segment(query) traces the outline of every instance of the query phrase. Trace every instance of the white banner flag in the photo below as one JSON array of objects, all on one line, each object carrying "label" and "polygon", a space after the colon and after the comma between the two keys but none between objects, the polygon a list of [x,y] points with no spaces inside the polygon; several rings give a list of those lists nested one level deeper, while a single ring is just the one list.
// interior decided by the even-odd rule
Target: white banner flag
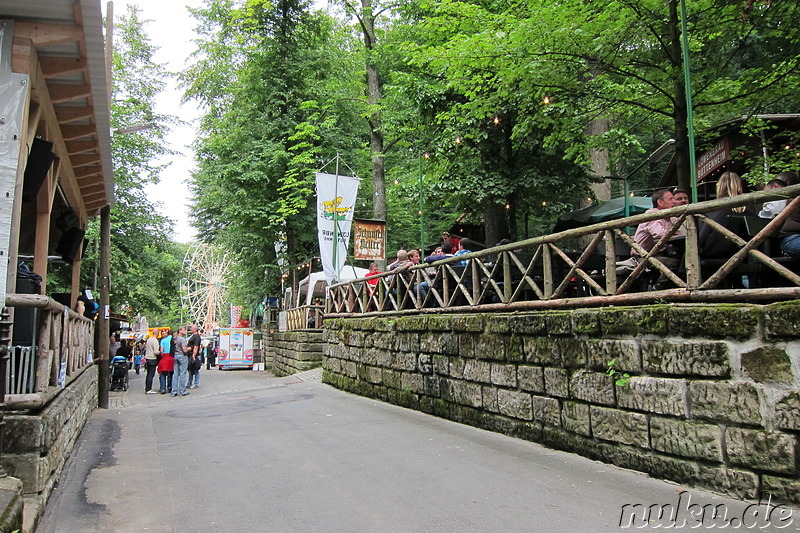
[{"label": "white banner flag", "polygon": [[[360,179],[353,177],[316,173],[318,231],[320,251],[324,273],[329,284],[338,278],[346,259],[353,215]],[[334,247],[334,235],[338,235],[338,246]]]}]

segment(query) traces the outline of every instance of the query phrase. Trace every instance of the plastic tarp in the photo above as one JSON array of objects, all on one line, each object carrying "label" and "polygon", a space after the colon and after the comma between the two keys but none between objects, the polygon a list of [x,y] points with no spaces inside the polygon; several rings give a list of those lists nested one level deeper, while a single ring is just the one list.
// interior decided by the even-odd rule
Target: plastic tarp
[{"label": "plastic tarp", "polygon": [[12,73],[11,68],[11,53],[13,37],[13,22],[4,26],[0,25],[0,117],[4,118],[0,122],[0,303],[5,301],[7,278],[9,264],[11,236],[15,197],[17,193],[17,178],[25,110],[28,106],[28,98],[29,80],[27,75]]},{"label": "plastic tarp", "polygon": [[[298,285],[297,302],[297,307],[304,305],[310,305],[315,296],[324,298],[327,285],[327,280],[324,272],[315,272],[301,280]],[[342,268],[340,275],[340,281],[347,281],[359,278],[364,278],[369,271],[366,269],[347,265]],[[308,290],[310,284],[312,290]]]}]

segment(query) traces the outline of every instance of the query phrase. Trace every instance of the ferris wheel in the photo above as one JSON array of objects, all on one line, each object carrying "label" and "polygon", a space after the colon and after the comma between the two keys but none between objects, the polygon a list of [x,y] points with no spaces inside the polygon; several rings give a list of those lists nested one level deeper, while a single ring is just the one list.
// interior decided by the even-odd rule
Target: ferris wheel
[{"label": "ferris wheel", "polygon": [[218,327],[228,302],[227,291],[227,281],[232,261],[223,251],[216,247],[208,244],[195,243],[190,246],[186,253],[183,261],[185,278],[181,282],[182,302],[189,315],[189,319],[200,326],[201,331]]}]

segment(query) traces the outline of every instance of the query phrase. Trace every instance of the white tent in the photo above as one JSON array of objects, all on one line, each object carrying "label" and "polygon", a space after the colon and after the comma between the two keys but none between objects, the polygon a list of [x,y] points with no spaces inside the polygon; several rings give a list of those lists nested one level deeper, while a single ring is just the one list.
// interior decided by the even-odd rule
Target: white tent
[{"label": "white tent", "polygon": [[[326,278],[324,272],[316,272],[302,279],[299,283],[297,294],[297,307],[304,305],[310,305],[314,297],[325,297],[325,291],[327,284]],[[364,278],[369,271],[367,269],[356,267],[349,265],[345,265],[340,274],[340,281],[347,281],[359,278]],[[310,283],[312,290],[308,290]],[[302,302],[303,298],[306,301]]]}]

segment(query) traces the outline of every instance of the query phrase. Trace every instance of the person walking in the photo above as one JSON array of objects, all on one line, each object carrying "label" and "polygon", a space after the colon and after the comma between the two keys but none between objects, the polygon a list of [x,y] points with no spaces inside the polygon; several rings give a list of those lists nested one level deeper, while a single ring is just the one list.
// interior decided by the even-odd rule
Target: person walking
[{"label": "person walking", "polygon": [[186,388],[186,375],[188,359],[187,356],[187,342],[185,338],[186,328],[182,325],[178,331],[174,344],[174,366],[171,395],[174,397],[179,395],[184,396],[189,394]]},{"label": "person walking", "polygon": [[161,358],[158,363],[159,381],[160,386],[159,393],[164,394],[171,393],[174,370],[174,342],[171,341],[167,351],[162,353]]},{"label": "person walking", "polygon": [[161,353],[161,349],[157,338],[153,335],[148,338],[145,345],[145,363],[146,367],[145,386],[145,394],[156,394],[156,391],[152,391],[152,385],[158,362],[159,357]]},{"label": "person walking", "polygon": [[199,387],[199,378],[200,368],[202,364],[202,339],[199,333],[199,327],[194,323],[191,327],[191,336],[187,342],[188,351],[189,355],[188,360],[188,369],[189,375],[187,388],[195,388]]}]

